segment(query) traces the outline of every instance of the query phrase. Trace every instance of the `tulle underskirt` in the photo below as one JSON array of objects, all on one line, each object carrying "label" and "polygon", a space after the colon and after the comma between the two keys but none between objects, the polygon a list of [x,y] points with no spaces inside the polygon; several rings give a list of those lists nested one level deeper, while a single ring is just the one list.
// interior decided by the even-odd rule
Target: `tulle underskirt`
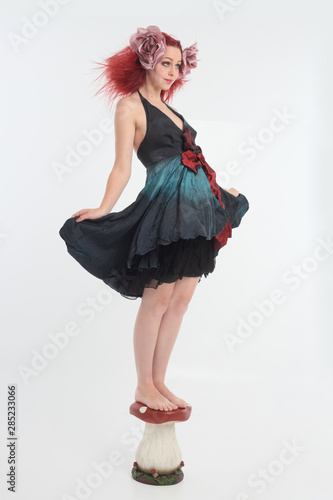
[{"label": "tulle underskirt", "polygon": [[165,245],[161,245],[142,256],[136,255],[132,263],[131,270],[127,268],[123,273],[118,269],[116,278],[114,277],[103,279],[106,284],[117,289],[122,296],[126,298],[134,298],[142,296],[145,288],[152,288],[156,289],[163,283],[173,283],[184,277],[199,277],[199,283],[203,275],[206,277],[215,270],[216,262],[216,253],[214,249],[214,243],[213,239],[207,240],[205,236],[199,236],[192,239],[180,239]]}]

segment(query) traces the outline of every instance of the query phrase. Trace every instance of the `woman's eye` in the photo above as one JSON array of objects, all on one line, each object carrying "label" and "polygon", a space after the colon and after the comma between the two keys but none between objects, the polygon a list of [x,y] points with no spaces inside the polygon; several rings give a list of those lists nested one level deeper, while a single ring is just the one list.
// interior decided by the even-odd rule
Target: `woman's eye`
[{"label": "woman's eye", "polygon": [[[169,65],[170,63],[166,61],[165,61],[161,64],[165,65],[165,64]],[[177,69],[180,69],[180,66],[182,65],[178,64],[176,65]]]}]

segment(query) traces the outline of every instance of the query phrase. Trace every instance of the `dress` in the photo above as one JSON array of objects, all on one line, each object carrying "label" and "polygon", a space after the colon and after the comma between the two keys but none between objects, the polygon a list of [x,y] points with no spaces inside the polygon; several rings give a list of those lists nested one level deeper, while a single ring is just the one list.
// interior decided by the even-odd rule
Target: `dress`
[{"label": "dress", "polygon": [[136,155],[146,169],[146,183],[134,202],[121,211],[108,214],[97,219],[86,219],[80,222],[73,217],[66,220],[59,232],[67,247],[69,254],[86,270],[128,299],[135,299],[142,296],[145,287],[156,288],[162,283],[171,283],[186,276],[207,277],[215,268],[217,254],[231,236],[233,228],[239,226],[242,218],[249,208],[249,202],[243,194],[233,195],[216,184],[216,173],[207,163],[199,146],[195,144],[196,132],[181,114],[177,112],[161,99],[164,104],[183,121],[183,130],[166,114],[147,100],[138,90],[139,95],[146,114],[147,129]]}]

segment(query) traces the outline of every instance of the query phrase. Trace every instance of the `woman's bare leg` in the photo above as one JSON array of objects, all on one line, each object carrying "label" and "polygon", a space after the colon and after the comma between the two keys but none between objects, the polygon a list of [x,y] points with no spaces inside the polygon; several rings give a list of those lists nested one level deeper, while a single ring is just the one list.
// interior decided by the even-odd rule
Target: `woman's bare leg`
[{"label": "woman's bare leg", "polygon": [[140,402],[146,405],[150,408],[158,410],[172,410],[177,408],[177,405],[171,402],[157,390],[154,384],[152,370],[154,353],[160,325],[163,315],[166,311],[176,283],[164,283],[155,288],[145,288],[136,319],[133,339],[135,360],[138,380],[138,384],[135,393],[135,400]]},{"label": "woman's bare leg", "polygon": [[183,318],[184,314],[188,308],[188,305],[194,293],[196,287],[199,281],[199,277],[184,277],[180,280],[177,280],[170,299],[168,307],[162,318],[159,329],[153,360],[153,365],[152,374],[154,384],[161,394],[180,407],[187,407],[187,402],[177,397],[166,387],[164,382],[168,364],[172,350],[174,346]]}]

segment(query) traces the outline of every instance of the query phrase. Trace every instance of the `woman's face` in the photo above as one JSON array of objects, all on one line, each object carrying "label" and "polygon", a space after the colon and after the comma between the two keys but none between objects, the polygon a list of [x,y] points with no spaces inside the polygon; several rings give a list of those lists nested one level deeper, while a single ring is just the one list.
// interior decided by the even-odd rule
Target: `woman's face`
[{"label": "woman's face", "polygon": [[179,69],[181,65],[181,51],[179,48],[171,46],[167,46],[164,54],[161,60],[158,62],[153,70],[148,70],[151,74],[152,79],[154,84],[160,88],[164,90],[168,90],[177,78],[179,73]]}]

